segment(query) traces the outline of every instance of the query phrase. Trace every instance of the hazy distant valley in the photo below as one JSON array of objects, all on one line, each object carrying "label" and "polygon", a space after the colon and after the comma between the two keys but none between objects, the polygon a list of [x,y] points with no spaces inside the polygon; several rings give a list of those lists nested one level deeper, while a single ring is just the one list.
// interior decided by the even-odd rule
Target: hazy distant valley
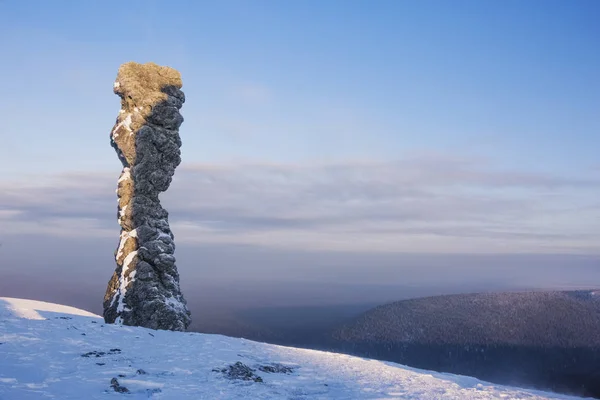
[{"label": "hazy distant valley", "polygon": [[[399,300],[423,298],[416,303],[404,302],[398,304],[426,304],[437,298],[422,299],[431,296],[464,293],[593,288],[590,283],[598,282],[598,258],[593,256],[523,256],[400,255],[355,254],[351,256],[329,253],[263,251],[251,248],[225,249],[217,247],[184,246],[178,246],[178,259],[182,267],[182,287],[193,316],[192,331],[216,333],[271,343],[337,351],[397,362],[422,368],[466,374],[493,381],[525,386],[551,387],[562,392],[600,396],[596,385],[599,362],[597,349],[576,347],[558,348],[544,344],[526,348],[516,343],[505,346],[501,342],[465,345],[464,341],[436,343],[438,336],[428,334],[432,326],[440,328],[441,314],[467,318],[457,322],[448,339],[460,336],[456,332],[469,332],[468,324],[479,323],[477,318],[469,318],[472,308],[463,296],[444,313],[427,307],[426,317],[408,313],[412,326],[422,326],[429,343],[409,342],[378,335],[393,325],[388,320],[389,314],[379,312]],[[0,265],[30,265],[27,274],[17,270],[3,270],[0,292],[2,296],[23,297],[67,304],[101,314],[101,300],[106,284],[106,265],[110,265],[113,240],[40,242],[36,255],[27,250],[32,241],[20,241],[18,237],[8,237],[0,253]],[[566,326],[588,335],[589,343],[596,343],[600,330],[595,320],[569,320],[580,313],[556,312],[558,305],[546,309],[543,321]],[[65,257],[73,244],[86,254],[85,258]],[[47,256],[61,254],[62,263],[47,263]],[[571,307],[575,305],[568,296],[555,304]],[[359,336],[355,332],[369,332],[376,336]],[[508,321],[507,314],[498,314],[501,321]],[[339,337],[341,327],[351,327],[343,331],[348,334]],[[486,303],[489,311],[495,308],[493,303]],[[499,329],[511,326],[501,323]],[[581,312],[588,313],[589,309],[584,307]],[[559,366],[559,370],[544,369]],[[559,314],[561,319],[552,321]]]}]

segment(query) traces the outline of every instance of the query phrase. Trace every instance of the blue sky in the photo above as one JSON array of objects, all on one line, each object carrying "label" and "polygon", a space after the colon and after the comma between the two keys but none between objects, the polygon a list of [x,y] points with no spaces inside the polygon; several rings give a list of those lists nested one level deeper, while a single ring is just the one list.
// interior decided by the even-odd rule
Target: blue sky
[{"label": "blue sky", "polygon": [[0,236],[12,234],[69,237],[84,229],[90,237],[118,238],[114,187],[121,167],[108,138],[121,104],[111,90],[119,65],[130,60],[168,65],[181,71],[187,100],[182,110],[185,120],[181,128],[183,162],[164,198],[178,242],[191,244],[246,245],[292,250],[446,253],[597,253],[599,204],[600,92],[600,3],[594,0],[468,1],[74,1],[41,2],[0,0],[0,45],[5,56],[0,68],[5,96],[0,97]]},{"label": "blue sky", "polygon": [[150,61],[170,65],[182,71],[188,101],[183,111],[187,121],[182,129],[184,162],[218,162],[234,160],[281,162],[351,159],[394,159],[415,153],[439,152],[484,157],[500,165],[563,173],[580,173],[599,164],[596,151],[600,144],[600,96],[599,3],[592,1],[452,1],[326,1],[278,2],[274,1],[172,2],[148,1],[63,1],[59,2],[5,1],[0,3],[0,44],[11,57],[0,66],[8,94],[2,100],[3,128],[2,172],[10,172],[14,163],[21,163],[23,171],[115,168],[115,158],[105,141],[119,106],[110,88],[119,65],[127,60]]}]

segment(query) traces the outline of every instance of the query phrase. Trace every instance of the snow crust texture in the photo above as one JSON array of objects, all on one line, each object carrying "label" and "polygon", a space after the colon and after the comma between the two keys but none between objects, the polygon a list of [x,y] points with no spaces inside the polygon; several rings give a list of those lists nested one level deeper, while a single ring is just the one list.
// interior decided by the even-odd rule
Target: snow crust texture
[{"label": "snow crust texture", "polygon": [[[64,399],[200,399],[275,399],[279,400],[362,399],[455,399],[459,400],[482,399],[578,399],[568,396],[494,385],[472,378],[413,369],[396,364],[331,353],[271,345],[217,335],[166,331],[104,323],[101,318],[81,315],[86,312],[62,306],[50,307],[45,303],[40,305],[20,303],[12,299],[0,299],[0,400]],[[25,308],[37,311],[44,319],[25,319],[17,315]]]},{"label": "snow crust texture", "polygon": [[106,322],[159,329],[183,331],[190,325],[191,317],[186,302],[181,292],[174,254],[175,249],[174,238],[168,223],[168,212],[160,205],[159,194],[168,189],[176,168],[181,162],[180,152],[181,142],[178,130],[184,119],[179,112],[185,100],[180,75],[175,69],[160,66],[153,63],[141,64],[130,62],[120,66],[113,90],[121,99],[121,109],[110,137],[111,144],[123,165],[123,169],[117,183],[118,209],[117,221],[121,227],[120,239],[115,255],[117,267],[109,282],[104,299],[104,317]]}]

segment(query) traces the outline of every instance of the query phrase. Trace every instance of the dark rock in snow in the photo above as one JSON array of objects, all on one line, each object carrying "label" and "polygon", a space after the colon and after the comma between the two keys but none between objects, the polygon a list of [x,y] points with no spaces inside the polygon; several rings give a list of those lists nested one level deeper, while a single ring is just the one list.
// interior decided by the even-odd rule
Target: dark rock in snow
[{"label": "dark rock in snow", "polygon": [[146,375],[147,373],[142,369],[138,369],[136,372],[137,375]]},{"label": "dark rock in snow", "polygon": [[185,101],[179,72],[169,67],[162,67],[152,63],[140,64],[131,62],[121,65],[114,86],[114,92],[121,97],[122,108],[110,137],[111,143],[123,165],[123,169],[117,185],[118,207],[118,221],[121,226],[120,242],[115,253],[117,267],[108,285],[104,300],[104,317],[106,322],[145,327],[155,329],[185,331],[191,322],[191,316],[179,286],[179,275],[175,264],[173,235],[168,224],[168,213],[160,204],[159,193],[168,190],[176,168],[181,162],[180,152],[181,142],[178,131],[183,119],[179,111]]},{"label": "dark rock in snow", "polygon": [[95,357],[97,358],[105,355],[106,354],[105,352],[97,351],[93,351],[91,352],[85,353],[80,356],[88,358],[91,357]]},{"label": "dark rock in snow", "polygon": [[275,363],[274,364],[268,365],[258,366],[259,370],[269,373],[279,373],[288,374],[293,372],[293,369],[284,365]]},{"label": "dark rock in snow", "polygon": [[111,379],[111,385],[109,385],[113,388],[115,392],[122,393],[127,393],[130,391],[125,387],[120,385],[116,377]]},{"label": "dark rock in snow", "polygon": [[[107,354],[106,352],[100,351],[90,351],[92,352],[85,353],[80,356],[88,358],[93,357],[97,357],[95,358],[101,357]],[[109,350],[108,354],[120,354],[121,350],[117,348],[115,348]]]},{"label": "dark rock in snow", "polygon": [[244,364],[238,361],[234,364],[222,369],[214,369],[213,372],[220,372],[224,374],[228,378],[234,380],[239,380],[259,382],[263,382],[262,378],[254,373],[255,370]]}]

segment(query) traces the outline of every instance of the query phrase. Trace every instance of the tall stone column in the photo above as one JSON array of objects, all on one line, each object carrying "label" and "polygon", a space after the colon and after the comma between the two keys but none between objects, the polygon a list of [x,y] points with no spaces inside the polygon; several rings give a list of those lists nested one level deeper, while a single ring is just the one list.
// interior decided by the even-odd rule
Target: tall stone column
[{"label": "tall stone column", "polygon": [[121,109],[110,137],[111,143],[123,165],[123,169],[117,184],[118,210],[118,222],[121,227],[120,241],[115,254],[117,267],[108,285],[104,300],[104,318],[107,323],[115,323],[159,329],[184,331],[191,322],[190,313],[180,289],[179,276],[175,263],[174,250],[174,238],[168,223],[168,213],[160,204],[159,193],[168,190],[176,168],[181,162],[180,153],[181,141],[178,130],[184,119],[179,112],[185,100],[180,73],[174,69],[157,65],[153,63],[141,64],[130,62],[120,66],[113,90],[121,99]]}]

